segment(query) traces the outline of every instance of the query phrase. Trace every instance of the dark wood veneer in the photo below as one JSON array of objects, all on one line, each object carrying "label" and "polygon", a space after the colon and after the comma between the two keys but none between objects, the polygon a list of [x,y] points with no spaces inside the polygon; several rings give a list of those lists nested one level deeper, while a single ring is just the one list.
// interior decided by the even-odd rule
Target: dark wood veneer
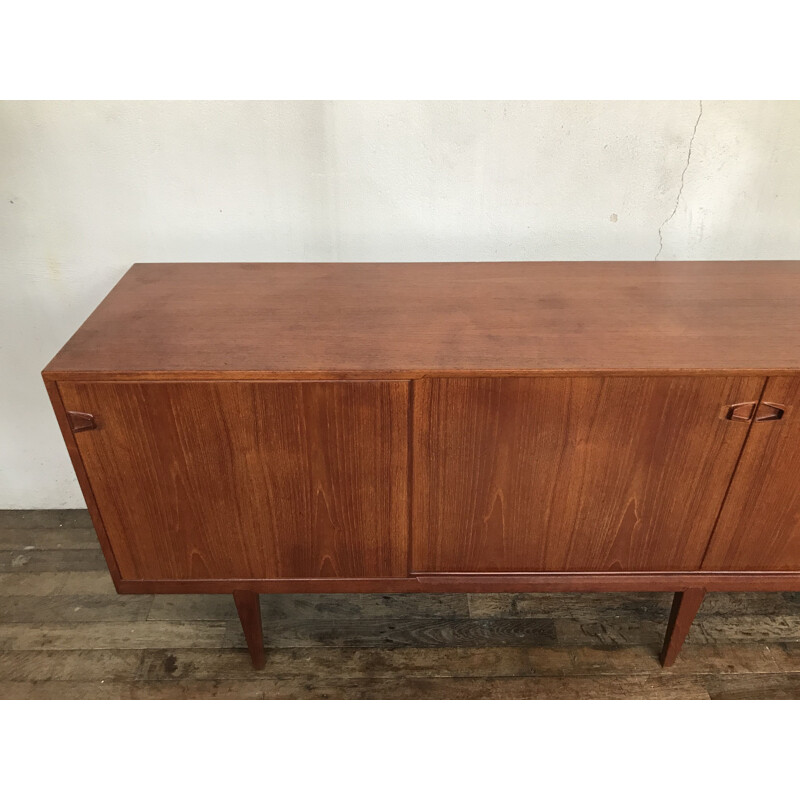
[{"label": "dark wood veneer", "polygon": [[414,447],[415,471],[413,566],[416,572],[649,572],[699,570],[717,514],[750,425],[720,419],[719,408],[741,397],[759,401],[764,379],[709,377],[608,377],[580,378],[497,378],[431,379],[419,381],[415,391]]},{"label": "dark wood veneer", "polygon": [[[768,380],[743,453],[703,565],[703,569],[766,570],[790,570],[800,568],[800,377],[773,377]],[[774,418],[776,405],[783,412],[778,419]]]},{"label": "dark wood veneer", "polygon": [[405,379],[429,375],[463,377],[466,373],[492,375],[571,371],[599,373],[700,371],[770,374],[800,370],[800,263],[775,261],[743,262],[604,262],[349,264],[135,264],[46,368],[57,378],[111,377],[117,379],[209,377],[236,379],[277,375],[299,379],[379,377]]},{"label": "dark wood veneer", "polygon": [[258,592],[615,591],[677,591],[662,660],[673,661],[706,590],[800,590],[800,262],[578,262],[463,264],[146,264],[134,265],[43,372],[45,383],[118,592],[233,592],[255,665],[264,665]]},{"label": "dark wood veneer", "polygon": [[122,578],[129,580],[378,577],[399,577],[407,574],[407,384],[403,382],[193,382],[91,383],[61,382],[61,395],[68,408],[96,408],[97,429],[74,434],[77,450],[91,478],[92,491],[99,504]]}]

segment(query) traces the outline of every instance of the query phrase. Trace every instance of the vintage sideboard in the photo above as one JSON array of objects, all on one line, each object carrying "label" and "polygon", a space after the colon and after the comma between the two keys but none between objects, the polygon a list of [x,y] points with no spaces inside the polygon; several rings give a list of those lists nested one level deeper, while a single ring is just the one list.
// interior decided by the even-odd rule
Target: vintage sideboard
[{"label": "vintage sideboard", "polygon": [[264,665],[259,592],[675,591],[661,662],[673,663],[706,591],[800,590],[800,261],[716,262],[137,264],[130,269],[42,373],[117,590],[123,593],[233,593],[254,665]]}]

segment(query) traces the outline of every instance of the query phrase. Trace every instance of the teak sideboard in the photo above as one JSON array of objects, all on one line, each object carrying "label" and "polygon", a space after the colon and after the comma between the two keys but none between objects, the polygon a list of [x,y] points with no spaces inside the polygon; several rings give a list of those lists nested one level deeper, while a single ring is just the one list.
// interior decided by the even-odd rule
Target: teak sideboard
[{"label": "teak sideboard", "polygon": [[233,593],[254,665],[264,665],[259,592],[675,591],[661,662],[673,663],[706,591],[800,590],[800,262],[641,262],[354,264],[135,264],[42,373],[117,590],[123,593]]}]

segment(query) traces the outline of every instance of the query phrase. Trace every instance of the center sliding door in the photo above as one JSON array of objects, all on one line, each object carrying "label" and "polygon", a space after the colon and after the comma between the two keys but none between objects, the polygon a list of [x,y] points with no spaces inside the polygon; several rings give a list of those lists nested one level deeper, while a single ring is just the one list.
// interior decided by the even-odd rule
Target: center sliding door
[{"label": "center sliding door", "polygon": [[698,570],[751,423],[744,412],[727,410],[732,404],[756,402],[763,386],[763,378],[689,377],[540,377],[534,378],[424,379],[414,383],[414,447],[412,565],[416,573],[679,571]]}]

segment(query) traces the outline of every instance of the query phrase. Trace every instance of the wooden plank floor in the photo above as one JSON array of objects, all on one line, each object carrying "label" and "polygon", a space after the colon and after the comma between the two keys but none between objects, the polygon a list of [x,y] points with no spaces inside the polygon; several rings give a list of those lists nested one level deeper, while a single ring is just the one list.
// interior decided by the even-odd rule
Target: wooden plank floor
[{"label": "wooden plank floor", "polygon": [[231,596],[119,596],[115,592],[86,512],[0,511],[0,698],[800,698],[800,593],[712,594],[706,599],[676,666],[663,670],[657,660],[671,599],[667,594],[275,595],[261,597],[268,665],[262,674],[252,670]]}]

